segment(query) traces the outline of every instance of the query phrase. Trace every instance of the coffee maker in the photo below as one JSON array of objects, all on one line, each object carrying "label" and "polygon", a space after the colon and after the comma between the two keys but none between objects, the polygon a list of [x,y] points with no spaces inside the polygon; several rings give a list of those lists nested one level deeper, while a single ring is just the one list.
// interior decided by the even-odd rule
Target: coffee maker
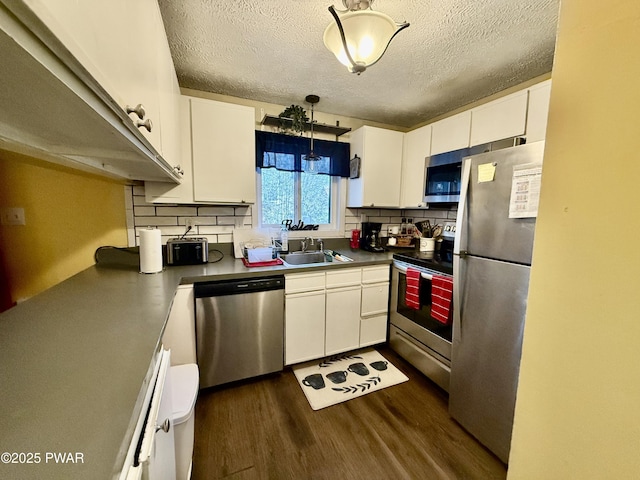
[{"label": "coffee maker", "polygon": [[381,246],[380,237],[380,233],[382,224],[374,222],[362,222],[362,236],[360,242],[360,247],[365,250],[372,252],[384,252],[384,248]]}]

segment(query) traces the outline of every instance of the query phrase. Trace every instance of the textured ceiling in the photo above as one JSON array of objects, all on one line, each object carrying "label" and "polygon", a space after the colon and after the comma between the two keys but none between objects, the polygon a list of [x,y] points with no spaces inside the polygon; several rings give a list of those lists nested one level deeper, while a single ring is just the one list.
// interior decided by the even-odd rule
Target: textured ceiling
[{"label": "textured ceiling", "polygon": [[[282,105],[299,104],[308,108],[304,101],[307,94],[320,96],[318,111],[405,127],[411,127],[472,102],[551,71],[553,60],[559,0],[376,0],[373,9],[390,15],[396,22],[407,21],[412,25],[398,34],[381,60],[359,76],[350,73],[324,46],[322,37],[325,27],[333,21],[328,9],[332,0],[159,0],[179,83],[183,87]],[[343,9],[341,0],[333,0],[337,9]]]}]

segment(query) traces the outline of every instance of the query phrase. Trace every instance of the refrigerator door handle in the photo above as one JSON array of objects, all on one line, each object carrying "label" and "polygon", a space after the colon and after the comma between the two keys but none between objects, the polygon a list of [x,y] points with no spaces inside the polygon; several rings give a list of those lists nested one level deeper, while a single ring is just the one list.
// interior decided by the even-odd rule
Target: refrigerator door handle
[{"label": "refrigerator door handle", "polygon": [[453,324],[453,343],[461,341],[462,337],[462,326],[461,322],[462,304],[462,282],[463,276],[461,262],[467,255],[467,251],[465,222],[467,214],[467,198],[471,174],[471,170],[472,162],[470,158],[466,158],[463,162],[461,178],[459,207],[458,214],[456,221],[456,234],[454,242],[453,269],[453,303],[454,307]]},{"label": "refrigerator door handle", "polygon": [[462,308],[461,299],[462,298],[461,291],[462,286],[461,269],[461,262],[464,257],[462,253],[454,253],[453,262],[453,293],[452,298],[454,307],[453,312],[453,343],[459,342],[462,338],[461,312]]},{"label": "refrigerator door handle", "polygon": [[461,177],[460,194],[460,199],[457,218],[456,221],[456,233],[454,241],[454,254],[458,254],[467,249],[467,239],[465,226],[467,213],[467,199],[471,174],[471,170],[472,162],[471,158],[466,158],[463,162]]}]

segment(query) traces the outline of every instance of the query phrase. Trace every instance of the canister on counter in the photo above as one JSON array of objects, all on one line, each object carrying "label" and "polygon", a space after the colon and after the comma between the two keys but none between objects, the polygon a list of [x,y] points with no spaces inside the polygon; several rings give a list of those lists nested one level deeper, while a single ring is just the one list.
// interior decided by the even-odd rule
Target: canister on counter
[{"label": "canister on counter", "polygon": [[350,247],[355,249],[359,248],[360,234],[361,231],[358,229],[353,229],[351,233]]}]

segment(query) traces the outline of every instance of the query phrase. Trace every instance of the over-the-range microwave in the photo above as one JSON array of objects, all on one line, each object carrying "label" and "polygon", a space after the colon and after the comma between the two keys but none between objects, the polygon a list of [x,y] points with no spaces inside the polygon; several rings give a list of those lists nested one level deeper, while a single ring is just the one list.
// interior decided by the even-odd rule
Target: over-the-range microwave
[{"label": "over-the-range microwave", "polygon": [[461,182],[462,161],[466,157],[482,153],[524,144],[526,140],[520,136],[506,139],[426,157],[425,162],[425,177],[424,202],[428,204],[443,204],[459,202]]}]

